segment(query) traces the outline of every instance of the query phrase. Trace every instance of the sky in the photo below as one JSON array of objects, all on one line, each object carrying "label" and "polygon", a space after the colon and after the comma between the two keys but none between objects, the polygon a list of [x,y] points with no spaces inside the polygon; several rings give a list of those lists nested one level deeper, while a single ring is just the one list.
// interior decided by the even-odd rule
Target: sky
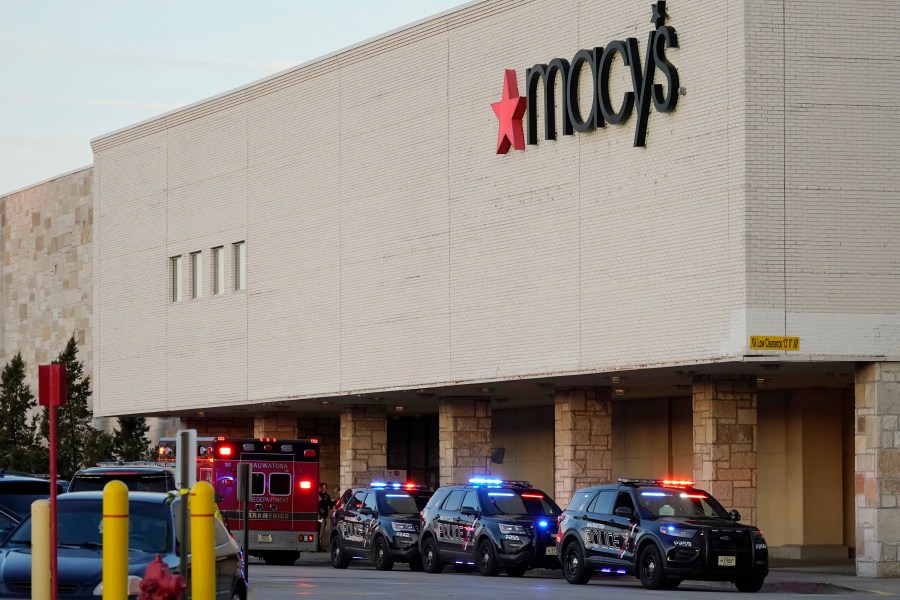
[{"label": "sky", "polygon": [[226,91],[464,3],[467,0],[0,0],[0,196],[92,163],[90,144],[92,138]]}]

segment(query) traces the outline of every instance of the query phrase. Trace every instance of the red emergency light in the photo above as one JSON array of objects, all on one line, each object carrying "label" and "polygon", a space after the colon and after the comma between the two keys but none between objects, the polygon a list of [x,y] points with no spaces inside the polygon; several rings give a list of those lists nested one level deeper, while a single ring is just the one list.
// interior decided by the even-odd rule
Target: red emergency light
[{"label": "red emergency light", "polygon": [[311,438],[310,441],[314,444],[318,444],[319,442],[320,441],[316,438]]},{"label": "red emergency light", "polygon": [[302,489],[311,489],[311,482],[307,480],[304,480],[300,481],[299,486]]},{"label": "red emergency light", "polygon": [[219,448],[219,455],[222,456],[231,456],[233,451],[232,447],[228,446],[223,446]]},{"label": "red emergency light", "polygon": [[543,499],[544,497],[543,495],[539,494],[529,494],[523,493],[522,492],[521,497],[526,498]]},{"label": "red emergency light", "polygon": [[663,480],[659,482],[661,486],[666,487],[692,487],[695,483],[694,481],[684,480]]},{"label": "red emergency light", "polygon": [[316,456],[316,451],[312,449],[305,449],[302,456],[311,458]]}]

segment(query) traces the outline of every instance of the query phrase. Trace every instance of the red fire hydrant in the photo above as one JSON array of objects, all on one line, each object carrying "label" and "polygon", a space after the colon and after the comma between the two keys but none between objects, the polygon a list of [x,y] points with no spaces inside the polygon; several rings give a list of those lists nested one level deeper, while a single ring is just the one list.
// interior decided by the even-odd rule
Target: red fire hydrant
[{"label": "red fire hydrant", "polygon": [[138,600],[178,600],[186,586],[186,580],[181,575],[173,575],[167,564],[161,560],[161,556],[157,555],[156,559],[150,563],[140,584],[141,594]]}]

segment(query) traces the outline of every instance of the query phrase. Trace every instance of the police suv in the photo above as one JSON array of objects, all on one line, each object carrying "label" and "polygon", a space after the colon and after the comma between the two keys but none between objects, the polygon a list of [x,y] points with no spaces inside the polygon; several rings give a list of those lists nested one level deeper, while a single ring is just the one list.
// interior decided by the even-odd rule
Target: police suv
[{"label": "police suv", "polygon": [[767,544],[760,530],[752,526],[739,524],[740,514],[735,510],[728,512],[709,494],[693,487],[693,482],[638,479],[619,479],[619,483],[585,488],[577,491],[568,507],[559,518],[558,549],[564,574],[569,583],[585,584],[596,571],[609,574],[636,575],[646,589],[675,589],[683,579],[732,581],[740,592],[759,592],[768,573]]},{"label": "police suv", "polygon": [[422,563],[418,547],[419,513],[432,494],[426,487],[410,483],[389,482],[375,482],[368,486],[350,488],[343,493],[334,508],[330,547],[331,563],[334,568],[346,569],[354,558],[371,559],[376,569],[384,571],[391,570],[396,562],[407,562],[412,571],[422,571]]},{"label": "police suv", "polygon": [[503,567],[509,576],[522,576],[528,568],[560,568],[556,556],[555,533],[560,509],[548,495],[525,482],[474,477],[468,484],[445,486],[437,490],[422,512],[422,530],[420,544],[424,569],[430,573],[440,573],[446,563],[452,563],[458,572],[469,572],[476,566],[482,575],[496,576]]}]

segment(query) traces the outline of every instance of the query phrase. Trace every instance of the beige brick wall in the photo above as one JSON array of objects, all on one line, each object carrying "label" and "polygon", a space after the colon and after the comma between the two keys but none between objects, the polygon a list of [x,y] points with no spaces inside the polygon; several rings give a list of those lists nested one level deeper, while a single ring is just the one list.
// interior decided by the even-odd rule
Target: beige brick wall
[{"label": "beige brick wall", "polygon": [[[834,2],[827,11],[810,2],[791,3],[783,21],[779,2],[672,1],[668,9],[682,47],[668,52],[687,91],[674,114],[651,113],[647,148],[632,147],[635,120],[499,156],[494,153],[498,125],[489,105],[500,98],[503,69],[516,68],[522,92],[526,67],[634,35],[644,52],[651,10],[643,0],[487,0],[95,141],[96,236],[97,411],[102,414],[194,408],[564,373],[606,371],[743,356],[750,334],[802,336],[802,354],[895,353],[900,330],[895,271],[899,236],[890,228],[897,177],[889,165],[900,144],[889,132],[894,112],[875,109],[897,93],[900,81],[883,72],[875,89],[870,82],[879,61],[858,55],[875,42],[891,48],[895,6]],[[230,243],[248,242],[248,290],[211,297],[210,248],[224,244],[231,270]],[[175,305],[169,301],[168,257],[202,250],[207,280],[203,299],[187,299]],[[837,35],[840,60],[821,53],[827,35],[801,47],[813,25]],[[838,137],[861,141],[872,134],[876,147],[842,154]],[[789,94],[783,92],[784,46],[810,60],[791,62]],[[846,120],[829,103],[849,106],[866,105]],[[822,81],[833,75],[848,91],[822,90]],[[625,89],[618,78],[613,96]]]},{"label": "beige brick wall", "polygon": [[900,157],[900,141],[895,134],[900,126],[900,114],[894,108],[900,85],[897,69],[886,68],[883,57],[896,55],[900,44],[895,33],[900,27],[900,4],[891,0],[854,1],[846,0],[753,0],[745,3],[747,69],[744,136],[746,145],[747,335],[799,335],[804,355],[897,355],[900,327],[900,280],[896,277],[900,240],[895,224],[900,220],[900,205],[896,203],[900,174],[894,167]]},{"label": "beige brick wall", "polygon": [[27,365],[27,381],[36,397],[38,393],[38,365],[51,363],[64,348],[73,334],[79,345],[79,359],[83,361],[86,374],[90,375],[93,363],[92,346],[92,250],[93,232],[92,169],[88,167],[4,196],[0,196],[0,223],[3,251],[2,274],[2,309],[0,337],[0,359],[3,365],[19,351]]}]

